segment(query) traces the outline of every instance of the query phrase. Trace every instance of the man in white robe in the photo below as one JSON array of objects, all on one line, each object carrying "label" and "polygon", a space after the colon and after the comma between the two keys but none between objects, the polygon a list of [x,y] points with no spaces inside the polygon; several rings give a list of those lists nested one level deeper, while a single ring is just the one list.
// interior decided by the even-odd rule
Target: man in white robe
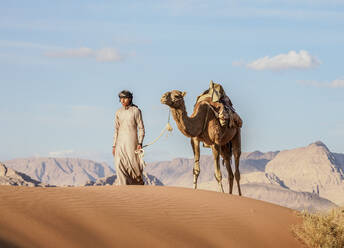
[{"label": "man in white robe", "polygon": [[128,91],[121,91],[119,96],[122,107],[118,109],[115,115],[115,129],[113,143],[113,153],[115,160],[115,164],[117,176],[117,185],[143,185],[144,183],[142,174],[143,170],[143,166],[138,155],[134,151],[142,148],[142,143],[144,138],[145,132],[141,111],[137,106],[132,103],[132,93]]}]

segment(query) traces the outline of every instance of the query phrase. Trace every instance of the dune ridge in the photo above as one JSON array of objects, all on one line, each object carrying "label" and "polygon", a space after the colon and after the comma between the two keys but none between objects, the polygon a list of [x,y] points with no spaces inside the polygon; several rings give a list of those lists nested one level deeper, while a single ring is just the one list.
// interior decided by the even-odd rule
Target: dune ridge
[{"label": "dune ridge", "polygon": [[301,243],[295,239],[290,230],[290,226],[301,221],[292,210],[282,207],[253,199],[214,192],[182,188],[149,186],[119,186],[36,188],[0,186],[0,243],[5,244],[9,247],[159,247],[303,247]]}]

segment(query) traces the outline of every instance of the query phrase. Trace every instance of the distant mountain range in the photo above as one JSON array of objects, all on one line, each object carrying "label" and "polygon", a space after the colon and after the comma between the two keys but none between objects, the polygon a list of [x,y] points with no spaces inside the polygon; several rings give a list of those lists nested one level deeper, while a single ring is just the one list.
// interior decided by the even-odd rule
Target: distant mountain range
[{"label": "distant mountain range", "polygon": [[[288,150],[263,153],[258,151],[242,154],[240,161],[241,181],[243,196],[259,199],[295,209],[324,210],[336,205],[344,206],[344,154],[336,153],[331,153],[324,143],[319,141],[304,147]],[[0,165],[0,184],[36,186],[48,185],[67,186],[90,186],[113,185],[116,179],[115,171],[105,163],[99,163],[89,160],[74,158],[28,158],[5,161],[5,165]],[[148,163],[144,172],[145,185],[162,185],[186,187],[192,187],[193,178],[192,169],[194,164],[193,159],[177,158],[172,160]],[[218,190],[218,185],[214,177],[214,162],[212,156],[200,156],[201,171],[198,182],[198,189]],[[227,170],[221,165],[224,189],[228,192]],[[10,179],[9,176],[14,174],[21,175],[21,179]],[[233,194],[237,194],[236,185]]]},{"label": "distant mountain range", "polygon": [[[30,158],[9,160],[5,162],[4,168],[8,169],[8,173],[21,175],[24,181],[16,183],[16,180],[8,181],[6,177],[0,175],[0,185],[4,184],[8,185],[16,185],[39,186],[44,185],[67,186],[95,186],[114,185],[116,178],[115,171],[105,163],[98,163],[91,160],[72,158],[44,158]],[[144,172],[144,180],[146,185],[158,185],[162,186],[163,184],[159,179],[154,176]],[[32,185],[33,181],[35,181],[36,185]],[[0,172],[6,169],[0,170]]]},{"label": "distant mountain range", "polygon": [[[335,204],[344,206],[344,154],[335,153],[331,153],[324,143],[318,141],[307,146],[289,150],[264,153],[257,151],[250,153],[243,153],[240,160],[241,182],[243,195],[298,209],[306,208],[309,209],[323,209]],[[192,169],[194,163],[192,159],[177,158],[171,161],[167,161],[151,163],[146,167],[146,171],[160,179],[165,185],[187,187],[192,187],[193,178]],[[199,178],[199,189],[218,190],[218,185],[214,178],[214,164],[212,156],[201,156],[200,162],[201,168],[201,172]],[[223,183],[228,193],[228,187],[227,172],[223,166],[220,167],[224,178]],[[238,192],[234,189],[234,193]]]},{"label": "distant mountain range", "polygon": [[88,180],[95,181],[99,178],[111,176],[115,173],[114,170],[105,163],[100,163],[89,160],[74,158],[39,158],[34,158],[16,159],[3,162],[9,168],[11,168],[17,171],[25,174],[38,181],[48,184],[59,186],[83,186]]}]

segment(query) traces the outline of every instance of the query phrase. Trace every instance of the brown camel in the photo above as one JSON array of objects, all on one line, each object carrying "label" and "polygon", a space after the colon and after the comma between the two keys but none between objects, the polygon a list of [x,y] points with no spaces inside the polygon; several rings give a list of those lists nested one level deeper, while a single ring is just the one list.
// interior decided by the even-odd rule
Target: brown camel
[{"label": "brown camel", "polygon": [[209,100],[200,102],[195,105],[193,114],[189,118],[187,114],[184,99],[186,92],[182,92],[177,90],[173,90],[164,94],[161,99],[161,103],[169,106],[173,117],[180,131],[186,136],[191,138],[191,143],[194,154],[194,166],[193,170],[194,180],[194,189],[197,189],[197,181],[200,171],[200,166],[199,162],[200,156],[200,141],[211,147],[214,158],[215,166],[215,177],[218,182],[220,189],[223,193],[222,178],[219,161],[221,155],[228,172],[229,189],[229,193],[232,194],[234,177],[231,166],[231,156],[234,155],[235,165],[235,177],[238,187],[239,195],[241,195],[240,182],[239,160],[241,153],[241,144],[240,127],[221,127],[213,107]]}]

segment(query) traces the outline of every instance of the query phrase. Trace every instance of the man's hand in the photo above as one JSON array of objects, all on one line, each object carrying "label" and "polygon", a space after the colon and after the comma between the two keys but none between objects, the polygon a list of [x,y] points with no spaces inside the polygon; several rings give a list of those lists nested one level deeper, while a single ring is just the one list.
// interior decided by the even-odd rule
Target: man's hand
[{"label": "man's hand", "polygon": [[139,145],[137,146],[137,150],[139,150],[143,148],[141,147],[143,146]]},{"label": "man's hand", "polygon": [[112,151],[113,156],[115,156],[115,146],[114,148],[113,146]]}]

